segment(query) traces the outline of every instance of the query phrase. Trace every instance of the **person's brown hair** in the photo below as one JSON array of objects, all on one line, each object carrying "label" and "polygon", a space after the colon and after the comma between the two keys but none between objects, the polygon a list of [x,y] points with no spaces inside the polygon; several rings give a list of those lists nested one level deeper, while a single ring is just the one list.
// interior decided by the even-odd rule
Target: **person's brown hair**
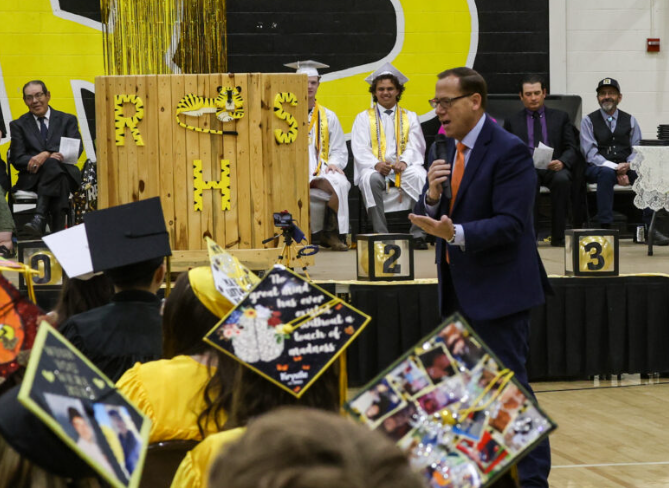
[{"label": "person's brown hair", "polygon": [[395,101],[399,102],[403,93],[405,90],[405,86],[399,82],[399,79],[395,75],[388,73],[377,76],[372,82],[369,88],[369,91],[372,95],[374,103],[378,101],[375,93],[377,88],[378,82],[384,80],[390,80],[398,91],[398,94]]},{"label": "person's brown hair", "polygon": [[[188,273],[182,273],[176,281],[174,287],[166,300],[163,315],[163,358],[170,359],[178,355],[209,354],[209,364],[211,377],[203,391],[205,408],[198,416],[198,428],[203,438],[205,434],[205,426],[212,421],[219,432],[224,426],[221,422],[222,414],[230,410],[234,372],[238,367],[236,361],[204,342],[203,337],[221,320],[206,308],[196,296],[190,284]],[[211,368],[215,361],[216,369]]]},{"label": "person's brown hair", "polygon": [[467,67],[458,67],[443,71],[437,75],[439,80],[452,76],[459,78],[461,91],[465,94],[472,94],[477,93],[481,95],[481,106],[484,111],[487,105],[487,85],[485,79],[476,71]]},{"label": "person's brown hair", "polygon": [[232,405],[230,409],[228,420],[225,425],[226,430],[247,425],[250,420],[282,406],[295,405],[317,408],[323,410],[337,412],[340,408],[339,371],[340,364],[337,360],[315,381],[303,395],[299,398],[284,390],[245,366],[241,366],[237,369],[232,396]]},{"label": "person's brown hair", "polygon": [[55,310],[59,324],[63,323],[70,317],[104,305],[108,304],[114,294],[114,287],[112,282],[109,277],[104,274],[100,274],[92,277],[88,280],[73,279],[63,276],[63,284]]},{"label": "person's brown hair", "polygon": [[174,286],[164,304],[163,317],[163,358],[170,359],[178,355],[184,355],[201,354],[211,349],[210,345],[203,341],[203,337],[221,320],[206,308],[195,295],[189,280],[188,273],[181,273],[177,279]]},{"label": "person's brown hair", "polygon": [[100,488],[101,486],[95,478],[85,478],[75,481],[52,474],[48,472],[24,457],[19,453],[0,435],[0,488],[30,488],[38,486],[52,488]]},{"label": "person's brown hair", "polygon": [[282,408],[252,422],[243,436],[220,453],[212,464],[209,476],[209,486],[223,486],[230,488],[420,488],[425,486],[417,475],[412,472],[405,456],[388,438],[363,426],[334,414],[306,408]]},{"label": "person's brown hair", "polygon": [[24,84],[23,88],[22,89],[23,98],[25,98],[25,89],[30,85],[40,85],[43,91],[44,95],[50,94],[44,82],[40,80],[31,80]]}]

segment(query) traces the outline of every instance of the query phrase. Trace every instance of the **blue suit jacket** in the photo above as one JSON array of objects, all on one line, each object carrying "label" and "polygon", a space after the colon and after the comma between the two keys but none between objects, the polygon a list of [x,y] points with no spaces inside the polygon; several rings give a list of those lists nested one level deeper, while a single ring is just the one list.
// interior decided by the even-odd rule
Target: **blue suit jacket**
[{"label": "blue suit jacket", "polygon": [[[436,254],[438,268],[442,316],[454,312],[455,302],[466,316],[476,320],[491,320],[532,308],[544,302],[544,290],[551,290],[537,250],[533,225],[533,209],[536,180],[536,173],[528,148],[520,139],[504,130],[487,117],[469,158],[451,215],[452,222],[463,226],[465,241],[464,250],[457,246],[449,245],[450,266],[445,260],[444,248],[448,244],[442,239],[437,239]],[[414,210],[418,214],[425,215],[424,196],[428,188],[427,182]],[[449,213],[449,200],[441,196],[437,218]],[[455,142],[448,138],[448,161],[455,161]],[[429,152],[429,164],[436,158],[434,144]]]}]

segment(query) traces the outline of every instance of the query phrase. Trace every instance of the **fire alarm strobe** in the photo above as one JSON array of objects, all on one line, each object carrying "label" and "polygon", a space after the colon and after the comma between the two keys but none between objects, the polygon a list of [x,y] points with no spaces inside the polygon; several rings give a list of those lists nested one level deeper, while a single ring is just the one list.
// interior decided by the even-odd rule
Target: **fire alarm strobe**
[{"label": "fire alarm strobe", "polygon": [[647,52],[659,52],[660,50],[660,38],[647,38]]}]

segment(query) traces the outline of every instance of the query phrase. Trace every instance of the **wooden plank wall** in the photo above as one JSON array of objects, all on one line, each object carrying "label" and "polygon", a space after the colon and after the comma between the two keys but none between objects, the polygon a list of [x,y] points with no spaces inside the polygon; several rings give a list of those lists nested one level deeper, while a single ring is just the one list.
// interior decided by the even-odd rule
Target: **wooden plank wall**
[{"label": "wooden plank wall", "polygon": [[[307,136],[307,78],[304,74],[239,74],[109,76],[96,78],[96,100],[99,208],[104,208],[160,195],[173,250],[205,250],[204,236],[210,236],[227,249],[257,249],[282,245],[282,241],[264,246],[261,241],[278,231],[273,224],[272,213],[288,210],[308,236],[309,224],[308,157]],[[179,119],[191,126],[216,130],[236,130],[238,135],[216,135],[188,130],[178,125],[175,118],[177,104],[188,93],[215,99],[218,86],[239,86],[244,100],[244,117],[222,124],[213,113],[197,117],[181,115]],[[129,129],[125,128],[125,146],[116,146],[114,111],[115,95],[136,95],[143,100],[144,116],[137,126],[145,145],[137,146]],[[204,181],[220,180],[220,159],[230,160],[231,209],[225,212],[221,210],[221,191],[203,190],[203,211],[194,211],[193,162],[196,158],[202,160]],[[273,130],[288,131],[288,124],[274,115],[274,98],[280,92],[293,92],[297,97],[298,105],[283,104],[283,109],[296,117],[299,130],[297,138],[292,144],[277,144]],[[124,104],[124,116],[131,117],[136,112],[133,104]]]}]

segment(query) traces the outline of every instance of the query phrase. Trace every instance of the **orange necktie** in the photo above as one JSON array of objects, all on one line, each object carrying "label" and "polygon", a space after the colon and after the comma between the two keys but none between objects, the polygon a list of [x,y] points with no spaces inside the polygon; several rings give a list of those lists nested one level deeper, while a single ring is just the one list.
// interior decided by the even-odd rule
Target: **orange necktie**
[{"label": "orange necktie", "polygon": [[452,196],[450,202],[449,215],[452,210],[459,188],[464,173],[465,161],[465,157],[464,152],[467,146],[461,143],[457,143],[457,152],[455,164],[451,178],[451,188]]},{"label": "orange necktie", "polygon": [[[467,146],[461,143],[457,143],[457,152],[455,164],[451,178],[451,192],[452,194],[450,202],[449,215],[451,214],[452,210],[464,172],[465,160],[464,152]],[[448,245],[446,245],[445,253],[446,255],[446,260],[450,265],[450,260],[448,250]]]}]

